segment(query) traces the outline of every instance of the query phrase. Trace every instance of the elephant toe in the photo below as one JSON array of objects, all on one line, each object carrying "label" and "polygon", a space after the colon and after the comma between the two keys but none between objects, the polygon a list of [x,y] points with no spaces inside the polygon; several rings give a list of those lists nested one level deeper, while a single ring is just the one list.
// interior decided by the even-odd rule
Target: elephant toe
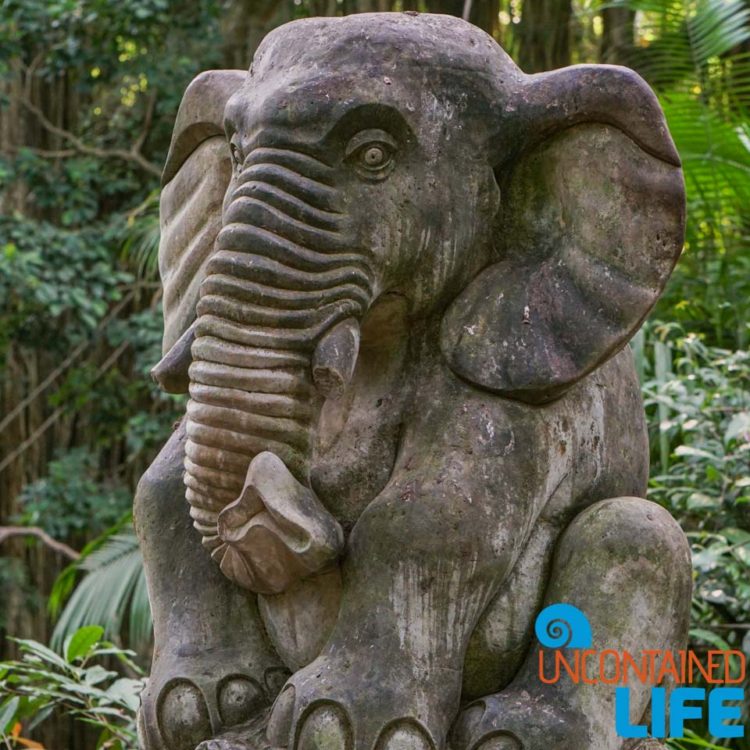
[{"label": "elephant toe", "polygon": [[511,735],[505,734],[504,734],[491,737],[481,743],[477,748],[477,750],[523,750],[522,746],[516,738]]},{"label": "elephant toe", "polygon": [[[374,750],[437,750],[445,733],[445,727],[439,723],[441,712],[436,709],[426,712],[422,709],[429,699],[425,693],[387,689],[387,677],[363,679],[372,663],[370,653],[366,654],[368,662],[360,661],[360,654],[337,650],[335,654],[323,655],[293,675],[278,697],[272,709],[266,735],[268,743],[273,747],[300,750],[353,750],[358,747]],[[427,713],[433,720],[432,724],[424,718]],[[391,684],[398,683],[390,674]]]},{"label": "elephant toe", "polygon": [[376,746],[376,750],[434,750],[434,745],[423,730],[415,724],[410,722],[397,722],[383,732]]},{"label": "elephant toe", "polygon": [[550,746],[560,750],[592,750],[602,744],[592,743],[587,723],[582,715],[566,706],[546,698],[542,700],[525,690],[509,691],[488,696],[468,706],[457,718],[451,732],[452,746],[457,750],[547,750]]},{"label": "elephant toe", "polygon": [[160,731],[166,745],[171,750],[191,750],[202,741],[210,737],[212,733],[211,724],[207,705],[200,689],[188,680],[176,680],[166,686],[161,695],[157,712]]},{"label": "elephant toe", "polygon": [[266,687],[241,669],[237,662],[243,656],[224,654],[221,660],[207,661],[208,656],[177,657],[168,654],[157,661],[146,688],[142,693],[138,719],[139,746],[144,750],[193,750],[202,743],[212,740],[226,742],[236,738],[223,736],[231,730],[239,730],[238,741],[244,740],[244,727],[255,724],[262,719],[264,731],[268,712],[269,696],[276,692],[271,682],[273,676],[268,669],[264,681]]},{"label": "elephant toe", "polygon": [[348,718],[341,707],[333,704],[316,707],[303,722],[297,746],[299,750],[352,750],[353,740],[351,728]]},{"label": "elephant toe", "polygon": [[226,678],[218,687],[218,708],[220,717],[224,726],[229,727],[249,721],[261,711],[266,704],[266,698],[260,686],[252,680],[243,676],[233,676]]}]

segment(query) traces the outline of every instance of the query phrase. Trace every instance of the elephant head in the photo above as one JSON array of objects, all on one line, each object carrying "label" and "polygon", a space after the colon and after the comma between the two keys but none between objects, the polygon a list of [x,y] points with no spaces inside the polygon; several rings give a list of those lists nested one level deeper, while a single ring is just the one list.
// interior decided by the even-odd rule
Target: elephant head
[{"label": "elephant head", "polygon": [[410,318],[460,379],[506,397],[539,404],[558,397],[625,345],[658,298],[683,245],[684,194],[680,164],[654,93],[632,70],[610,66],[577,66],[539,75],[524,75],[488,35],[453,17],[395,13],[297,21],[272,32],[260,46],[250,70],[202,73],[189,87],[181,105],[164,174],[160,260],[165,296],[165,356],[155,373],[166,388],[189,391],[185,483],[195,525],[227,574],[241,580],[224,561],[232,540],[217,531],[217,517],[242,493],[251,458],[267,449],[279,456],[302,486],[307,486],[313,432],[321,403],[344,390],[356,364],[360,321],[377,298],[394,293],[405,298]]}]

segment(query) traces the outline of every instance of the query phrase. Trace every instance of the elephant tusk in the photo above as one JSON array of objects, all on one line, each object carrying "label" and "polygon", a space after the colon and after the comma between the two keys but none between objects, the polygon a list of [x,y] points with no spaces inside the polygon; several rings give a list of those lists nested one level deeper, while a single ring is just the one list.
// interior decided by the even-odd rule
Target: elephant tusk
[{"label": "elephant tusk", "polygon": [[360,336],[359,322],[353,318],[349,318],[336,325],[323,336],[316,347],[312,362],[313,379],[317,389],[324,397],[335,399],[339,398],[350,381],[353,374],[359,352]]},{"label": "elephant tusk", "polygon": [[150,372],[151,378],[167,393],[187,393],[189,388],[189,380],[188,371],[192,360],[191,351],[192,344],[195,339],[195,333],[196,321],[183,334],[178,340]]}]

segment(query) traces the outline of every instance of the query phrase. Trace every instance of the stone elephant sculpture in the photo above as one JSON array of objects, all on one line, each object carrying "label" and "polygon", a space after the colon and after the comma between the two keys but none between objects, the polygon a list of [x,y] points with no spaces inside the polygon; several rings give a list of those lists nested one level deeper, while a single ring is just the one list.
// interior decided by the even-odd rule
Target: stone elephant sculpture
[{"label": "stone elephant sculpture", "polygon": [[[545,602],[571,602],[587,613],[599,649],[680,648],[686,637],[691,585],[689,554],[684,536],[667,512],[645,500],[648,455],[642,403],[628,341],[655,303],[681,251],[685,198],[680,163],[655,96],[634,71],[612,66],[582,66],[525,76],[489,36],[456,17],[395,13],[295,21],[267,35],[249,71],[205,72],[191,83],[180,106],[163,180],[160,266],[164,285],[165,355],[153,374],[167,390],[190,393],[185,418],[139,485],[135,510],[155,619],[154,666],[138,721],[147,750],[271,747],[328,750],[514,750],[618,748],[609,691],[586,685],[542,685],[537,676],[532,622]],[[648,691],[634,688],[631,706],[638,717],[648,710]]]}]

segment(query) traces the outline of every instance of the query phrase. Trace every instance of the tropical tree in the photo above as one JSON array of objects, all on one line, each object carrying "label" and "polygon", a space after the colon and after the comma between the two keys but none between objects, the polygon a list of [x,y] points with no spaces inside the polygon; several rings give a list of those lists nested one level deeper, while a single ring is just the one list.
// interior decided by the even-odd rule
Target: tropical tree
[{"label": "tropical tree", "polygon": [[716,345],[744,348],[750,337],[750,310],[747,304],[737,304],[750,296],[750,136],[750,7],[742,0],[624,0],[617,4],[637,12],[635,44],[624,60],[642,74],[658,94],[683,163],[687,189],[687,236],[685,250],[659,314],[685,322],[694,330],[706,334]]}]

